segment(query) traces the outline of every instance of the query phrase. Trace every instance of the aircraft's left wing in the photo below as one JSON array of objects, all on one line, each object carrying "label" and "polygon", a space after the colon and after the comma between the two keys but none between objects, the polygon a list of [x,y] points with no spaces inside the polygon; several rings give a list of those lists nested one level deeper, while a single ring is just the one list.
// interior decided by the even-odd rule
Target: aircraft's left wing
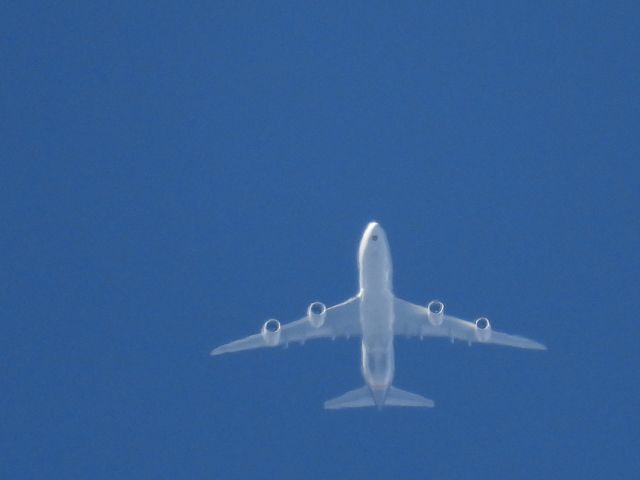
[{"label": "aircraft's left wing", "polygon": [[264,347],[272,347],[297,342],[303,343],[308,339],[360,336],[361,332],[359,313],[360,296],[355,296],[340,304],[333,306],[314,316],[308,313],[305,317],[281,326],[276,320],[270,320],[265,323],[261,332],[226,344],[216,348],[210,354],[214,355]]},{"label": "aircraft's left wing", "polygon": [[414,336],[421,337],[430,336],[447,337],[462,340],[470,343],[474,342],[503,345],[519,348],[545,350],[546,346],[533,340],[520,336],[493,331],[487,319],[482,319],[481,328],[474,323],[457,318],[443,313],[440,325],[434,325],[429,321],[427,307],[416,305],[401,299],[395,298],[394,306],[395,316],[394,331],[396,335]]}]

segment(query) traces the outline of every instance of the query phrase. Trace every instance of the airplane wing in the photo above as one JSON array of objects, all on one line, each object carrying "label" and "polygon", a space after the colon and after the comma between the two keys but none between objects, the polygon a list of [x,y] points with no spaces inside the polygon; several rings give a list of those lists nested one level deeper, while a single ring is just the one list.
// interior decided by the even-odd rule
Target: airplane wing
[{"label": "airplane wing", "polygon": [[270,347],[284,345],[294,342],[304,343],[308,339],[360,336],[361,332],[359,313],[360,296],[355,296],[342,303],[326,309],[323,323],[317,327],[313,325],[312,320],[308,315],[300,319],[280,326],[277,321],[267,321],[277,323],[278,329],[272,332],[265,332],[267,323],[262,332],[225,344],[211,351],[211,355],[215,355],[264,347]]},{"label": "airplane wing", "polygon": [[[446,314],[442,314],[442,323],[436,327],[428,319],[428,311],[426,307],[420,306],[401,299],[396,298],[394,303],[395,315],[394,331],[396,335],[424,337],[426,336],[445,337],[462,340],[470,343],[475,342],[502,345],[520,348],[546,350],[545,346],[533,340],[520,336],[508,334],[491,330],[485,330],[479,333],[475,323],[463,320]],[[489,326],[488,320],[485,325]]]}]

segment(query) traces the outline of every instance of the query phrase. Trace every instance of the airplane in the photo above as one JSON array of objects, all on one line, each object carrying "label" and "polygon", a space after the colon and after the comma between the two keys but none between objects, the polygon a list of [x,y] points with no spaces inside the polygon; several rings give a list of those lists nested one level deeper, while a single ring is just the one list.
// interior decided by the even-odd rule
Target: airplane
[{"label": "airplane", "polygon": [[426,307],[414,304],[395,296],[392,287],[392,262],[386,234],[380,223],[370,222],[365,230],[358,249],[359,292],[344,302],[328,308],[322,303],[317,301],[310,304],[305,317],[284,325],[275,319],[269,319],[263,325],[260,333],[222,345],[210,352],[214,355],[264,347],[286,346],[292,342],[304,342],[311,339],[355,336],[361,338],[361,371],[366,385],[324,402],[324,409],[391,406],[400,407],[434,407],[434,401],[420,395],[402,390],[392,385],[395,371],[394,358],[394,336],[422,337],[449,337],[452,343],[456,338],[471,343],[495,344],[527,349],[546,350],[545,345],[523,337],[494,331],[487,317],[481,317],[473,322],[463,320],[444,313],[444,304],[438,300],[430,301]]}]

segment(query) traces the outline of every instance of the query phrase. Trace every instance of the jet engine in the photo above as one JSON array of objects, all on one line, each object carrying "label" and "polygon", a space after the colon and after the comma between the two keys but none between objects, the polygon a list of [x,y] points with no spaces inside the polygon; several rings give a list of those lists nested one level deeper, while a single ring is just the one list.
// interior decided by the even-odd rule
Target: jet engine
[{"label": "jet engine", "polygon": [[429,322],[434,326],[440,326],[444,319],[444,304],[438,300],[434,300],[429,302],[427,306],[427,317]]},{"label": "jet engine", "polygon": [[486,317],[479,317],[475,322],[475,333],[477,340],[481,342],[485,342],[489,340],[491,336],[491,325],[489,321]]},{"label": "jet engine", "polygon": [[307,313],[310,324],[315,328],[320,328],[324,324],[327,310],[326,305],[320,302],[314,302],[309,305]]},{"label": "jet engine", "polygon": [[279,321],[275,319],[268,319],[263,325],[261,332],[261,334],[266,344],[270,346],[276,346],[279,342],[281,331],[281,325]]}]

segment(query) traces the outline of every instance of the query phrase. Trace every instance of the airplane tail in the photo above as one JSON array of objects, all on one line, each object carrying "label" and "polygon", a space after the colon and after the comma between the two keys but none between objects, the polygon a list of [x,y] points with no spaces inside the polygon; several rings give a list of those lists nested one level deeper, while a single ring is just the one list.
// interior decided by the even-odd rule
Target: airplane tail
[{"label": "airplane tail", "polygon": [[[340,396],[325,402],[324,409],[336,409],[349,408],[370,407],[377,406],[369,386],[365,386],[360,388],[350,391]],[[380,406],[417,407],[434,407],[434,401],[419,395],[390,386],[387,392],[384,401]]]}]

